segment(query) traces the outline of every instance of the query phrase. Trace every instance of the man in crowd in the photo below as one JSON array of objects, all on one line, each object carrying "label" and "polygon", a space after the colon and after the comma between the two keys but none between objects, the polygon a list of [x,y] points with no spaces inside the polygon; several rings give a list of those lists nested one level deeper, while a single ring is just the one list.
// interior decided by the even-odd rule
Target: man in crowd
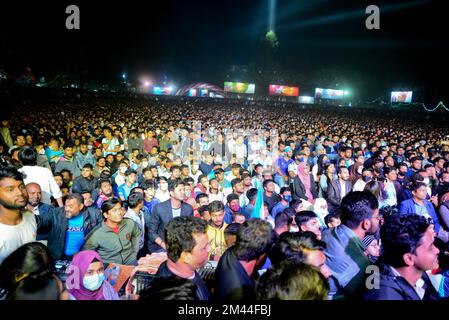
[{"label": "man in crowd", "polygon": [[165,231],[165,235],[167,254],[168,259],[160,265],[156,277],[159,278],[169,278],[173,277],[185,279],[190,279],[196,284],[196,298],[199,300],[210,300],[210,294],[205,284],[197,270],[204,266],[208,260],[210,251],[210,245],[207,233],[207,223],[203,220],[190,216],[178,216],[168,222]]},{"label": "man in crowd", "polygon": [[14,168],[8,167],[0,168],[0,263],[16,249],[25,244],[36,240],[37,227],[34,214],[30,211],[22,211],[27,206],[28,196],[22,174]]},{"label": "man in crowd", "polygon": [[220,259],[216,271],[215,276],[217,285],[216,288],[216,296],[219,301],[236,300],[243,300],[248,301],[255,300],[255,283],[253,278],[264,264],[269,250],[274,242],[275,234],[272,228],[268,222],[257,219],[250,219],[244,223],[238,230],[236,244],[227,250]]},{"label": "man in crowd", "polygon": [[366,300],[436,300],[440,299],[439,295],[426,272],[438,268],[438,255],[439,251],[434,244],[434,234],[433,229],[425,217],[417,215],[399,216],[390,217],[381,229],[381,237],[383,249],[382,261],[379,265],[380,275],[378,286],[367,288],[363,298]]},{"label": "man in crowd", "polygon": [[327,245],[325,252],[327,259],[327,264],[333,275],[330,281],[330,290],[329,294],[332,299],[336,299],[350,298],[356,296],[363,285],[366,269],[370,263],[365,254],[365,248],[362,242],[366,235],[373,235],[378,231],[381,217],[379,215],[378,202],[375,196],[368,192],[349,192],[343,199],[341,205],[341,225],[337,227],[326,230],[323,234],[322,239]]},{"label": "man in crowd", "polygon": [[74,254],[80,251],[85,242],[85,238],[95,227],[103,222],[103,218],[97,208],[85,208],[83,198],[80,194],[74,193],[67,197],[64,207],[51,209],[47,215],[40,215],[36,216],[37,225],[39,233],[43,233],[48,232],[48,249],[55,260],[71,260]]},{"label": "man in crowd", "polygon": [[169,185],[170,199],[155,205],[151,214],[149,221],[147,222],[148,226],[149,248],[150,252],[157,252],[166,251],[166,247],[164,231],[166,226],[169,221],[176,217],[183,216],[193,216],[193,208],[188,204],[184,203],[185,195],[184,182],[179,179],[175,181],[171,181]]}]

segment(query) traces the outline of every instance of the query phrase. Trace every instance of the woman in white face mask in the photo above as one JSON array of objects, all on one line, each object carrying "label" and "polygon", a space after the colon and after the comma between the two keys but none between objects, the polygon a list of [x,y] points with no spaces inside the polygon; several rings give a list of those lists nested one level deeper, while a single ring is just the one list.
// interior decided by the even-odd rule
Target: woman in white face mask
[{"label": "woman in white face mask", "polygon": [[[98,253],[92,250],[88,250],[80,252],[74,256],[72,263],[68,270],[68,281],[66,284],[69,294],[70,300],[119,300],[118,294],[106,279],[102,259]],[[70,277],[74,277],[73,281],[69,281]]]}]

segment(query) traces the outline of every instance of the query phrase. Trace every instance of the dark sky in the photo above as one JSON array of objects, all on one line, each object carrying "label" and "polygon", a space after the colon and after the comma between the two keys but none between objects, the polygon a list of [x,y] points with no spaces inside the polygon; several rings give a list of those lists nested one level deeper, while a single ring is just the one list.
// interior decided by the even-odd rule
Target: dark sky
[{"label": "dark sky", "polygon": [[[11,74],[20,74],[25,65],[29,65],[37,76],[51,77],[59,73],[84,74],[88,77],[105,81],[118,80],[123,70],[127,72],[131,81],[136,81],[143,75],[151,76],[156,83],[165,75],[179,86],[192,81],[213,82],[221,86],[230,64],[249,65],[255,62],[260,54],[259,38],[268,30],[268,1],[253,0],[133,1],[76,1],[25,1],[6,4],[3,0],[0,5],[0,68]],[[447,76],[449,49],[444,1],[419,0],[415,1],[365,1],[279,0],[277,4],[275,29],[279,40],[279,47],[275,57],[283,68],[309,84],[318,85],[312,81],[320,69],[339,69],[349,78],[359,79],[363,85],[358,93],[361,98],[375,98],[399,87],[414,89],[422,100],[431,103],[442,100],[449,104],[449,97]],[[381,15],[381,30],[368,31],[365,27],[365,7],[371,4],[379,4]],[[78,4],[81,12],[81,30],[65,30],[65,7],[70,4]]]}]

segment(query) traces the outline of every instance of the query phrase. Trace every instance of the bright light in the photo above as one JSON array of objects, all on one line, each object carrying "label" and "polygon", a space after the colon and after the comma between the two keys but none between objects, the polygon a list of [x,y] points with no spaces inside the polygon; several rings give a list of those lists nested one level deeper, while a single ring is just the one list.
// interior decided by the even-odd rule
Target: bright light
[{"label": "bright light", "polygon": [[145,81],[144,84],[145,88],[146,87],[150,86],[150,82],[149,81]]},{"label": "bright light", "polygon": [[122,76],[123,79],[127,78],[126,77],[126,73],[123,73]]},{"label": "bright light", "polygon": [[351,93],[347,90],[345,90],[344,93],[344,95],[348,95]]}]

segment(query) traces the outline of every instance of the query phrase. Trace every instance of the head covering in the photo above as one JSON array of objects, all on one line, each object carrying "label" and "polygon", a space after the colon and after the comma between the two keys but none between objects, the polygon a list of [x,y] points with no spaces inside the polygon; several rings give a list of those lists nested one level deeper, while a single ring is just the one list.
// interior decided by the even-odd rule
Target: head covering
[{"label": "head covering", "polygon": [[104,283],[97,291],[91,291],[85,288],[83,284],[83,279],[88,269],[90,264],[96,259],[103,264],[103,260],[97,252],[92,250],[85,250],[87,251],[82,251],[75,255],[72,261],[71,265],[77,267],[79,271],[79,289],[76,288],[68,290],[70,294],[74,296],[78,300],[105,300],[103,292]]},{"label": "head covering", "polygon": [[362,241],[362,242],[364,246],[366,250],[370,244],[375,240],[377,239],[372,235],[367,235],[367,237],[366,235]]}]

